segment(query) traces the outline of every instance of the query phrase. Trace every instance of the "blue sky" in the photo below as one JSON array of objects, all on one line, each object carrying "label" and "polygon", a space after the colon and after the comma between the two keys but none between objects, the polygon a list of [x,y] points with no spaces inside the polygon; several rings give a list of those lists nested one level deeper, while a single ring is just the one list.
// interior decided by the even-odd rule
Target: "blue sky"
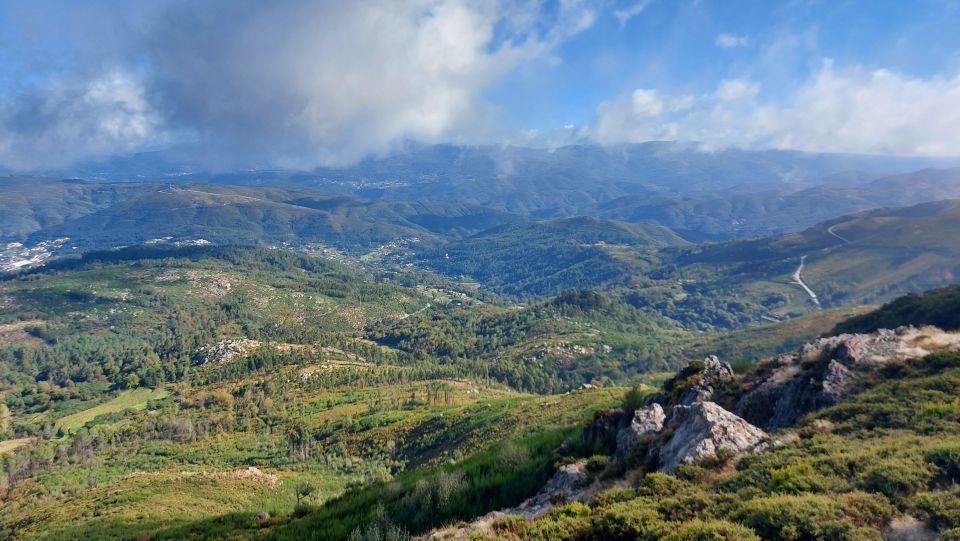
[{"label": "blue sky", "polygon": [[[555,53],[560,63],[540,63],[517,70],[489,92],[490,97],[509,108],[519,127],[549,128],[558,125],[589,122],[599,102],[640,87],[687,94],[709,92],[722,80],[745,77],[763,83],[763,97],[774,101],[817,71],[825,59],[833,59],[836,66],[888,69],[920,78],[956,74],[960,69],[960,3],[940,1],[838,1],[780,2],[756,0],[703,1],[695,2],[650,0],[640,13],[622,25],[612,12],[598,18],[594,26],[564,43]],[[721,35],[741,38],[723,47],[716,42]],[[611,11],[639,4],[625,1]]]},{"label": "blue sky", "polygon": [[871,1],[651,0],[390,0],[361,2],[218,0],[174,0],[134,1],[0,0],[0,165],[15,169],[40,169],[147,149],[184,148],[222,167],[269,165],[304,167],[348,162],[397,149],[404,141],[554,145],[578,143],[618,144],[658,139],[698,141],[706,148],[737,147],[923,155],[960,156],[960,0]]}]

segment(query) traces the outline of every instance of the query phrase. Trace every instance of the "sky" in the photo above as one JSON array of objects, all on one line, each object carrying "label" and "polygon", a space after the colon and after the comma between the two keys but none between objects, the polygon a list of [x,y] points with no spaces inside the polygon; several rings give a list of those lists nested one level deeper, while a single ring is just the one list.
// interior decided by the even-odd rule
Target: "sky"
[{"label": "sky", "polygon": [[404,143],[508,144],[547,147],[575,144],[617,144],[659,140],[697,141],[704,148],[784,148],[811,151],[960,157],[960,0],[365,0],[361,1],[149,0],[0,0],[0,166],[15,170],[40,170],[147,150],[176,149],[216,167],[310,167],[347,164],[400,149]]}]

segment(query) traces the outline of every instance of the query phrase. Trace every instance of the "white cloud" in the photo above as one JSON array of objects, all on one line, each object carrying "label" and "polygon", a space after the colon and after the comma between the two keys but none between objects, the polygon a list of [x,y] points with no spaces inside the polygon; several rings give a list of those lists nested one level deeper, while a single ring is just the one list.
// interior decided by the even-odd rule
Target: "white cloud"
[{"label": "white cloud", "polygon": [[715,43],[718,46],[724,48],[734,48],[747,47],[749,44],[749,39],[745,36],[740,36],[724,33],[717,36]]},{"label": "white cloud", "polygon": [[652,107],[638,112],[632,102],[633,94],[600,104],[588,136],[595,141],[606,143],[669,139],[698,141],[710,148],[739,147],[942,156],[960,156],[960,77],[913,78],[886,70],[869,71],[858,69],[838,71],[827,61],[809,80],[800,85],[794,93],[775,103],[759,103],[755,100],[760,86],[744,80],[724,80],[715,91],[692,99],[688,96],[673,98],[649,89],[642,89],[644,94],[654,95],[663,103],[685,103],[687,107],[666,107],[652,116]]},{"label": "white cloud", "polygon": [[724,101],[735,101],[755,98],[759,91],[759,85],[742,79],[734,79],[730,80],[722,80],[716,91],[716,97]]},{"label": "white cloud", "polygon": [[652,0],[640,0],[623,9],[613,11],[613,14],[618,21],[621,27],[624,27],[629,20],[639,15],[648,7]]},{"label": "white cloud", "polygon": [[114,70],[86,80],[80,79],[51,80],[33,87],[0,107],[0,163],[15,169],[62,166],[83,158],[107,156],[119,152],[126,152],[163,141],[162,117],[149,103],[142,80],[127,72]]},{"label": "white cloud", "polygon": [[646,89],[636,89],[632,95],[632,102],[633,106],[632,111],[635,115],[653,117],[659,116],[663,111],[664,105],[656,90]]},{"label": "white cloud", "polygon": [[[561,0],[556,8],[522,0],[373,0],[360,2],[224,0],[201,2],[169,0],[152,8],[148,19],[132,26],[123,34],[125,55],[103,55],[119,65],[147,66],[137,88],[100,87],[96,75],[74,74],[57,83],[29,90],[13,101],[0,120],[0,163],[48,165],[46,153],[30,150],[70,146],[65,155],[77,157],[129,150],[167,130],[190,134],[208,158],[229,165],[272,163],[293,168],[350,162],[369,154],[387,151],[403,140],[435,141],[469,137],[488,122],[482,92],[521,63],[548,57],[561,42],[593,25],[597,14],[587,0]],[[51,120],[42,126],[27,121],[14,125],[31,108],[47,111]],[[67,89],[71,85],[90,92],[79,97]],[[90,34],[79,38],[91,44],[99,38]],[[89,142],[79,134],[93,131]],[[121,48],[113,41],[104,47]]]}]

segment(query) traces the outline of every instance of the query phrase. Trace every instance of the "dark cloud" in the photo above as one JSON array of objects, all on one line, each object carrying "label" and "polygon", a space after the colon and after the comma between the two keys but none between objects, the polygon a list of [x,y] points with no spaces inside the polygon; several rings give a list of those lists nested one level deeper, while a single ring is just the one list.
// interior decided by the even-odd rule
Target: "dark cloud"
[{"label": "dark cloud", "polygon": [[[215,0],[203,2],[163,2],[146,9],[130,9],[130,3],[64,3],[65,13],[49,14],[48,24],[34,28],[41,8],[30,8],[17,15],[31,36],[20,41],[77,69],[57,70],[11,97],[0,111],[0,162],[16,167],[48,166],[80,158],[115,153],[172,140],[196,140],[206,157],[225,164],[266,163],[297,167],[353,161],[369,153],[381,152],[406,139],[433,141],[471,133],[485,124],[477,96],[517,64],[547,54],[559,43],[593,23],[592,9],[585,3],[567,0],[549,6],[519,1],[428,0],[361,2]],[[60,147],[65,150],[52,161],[49,154]],[[74,40],[78,45],[71,50],[65,42]]]}]

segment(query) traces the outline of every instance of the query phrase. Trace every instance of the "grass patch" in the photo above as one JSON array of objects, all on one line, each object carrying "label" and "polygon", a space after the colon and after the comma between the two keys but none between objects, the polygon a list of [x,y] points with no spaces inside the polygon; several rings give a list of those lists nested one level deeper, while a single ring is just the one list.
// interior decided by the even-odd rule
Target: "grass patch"
[{"label": "grass patch", "polygon": [[141,410],[145,408],[149,400],[161,399],[168,395],[168,391],[162,388],[154,389],[140,388],[121,392],[116,398],[99,405],[61,418],[55,424],[56,428],[66,433],[76,432],[90,421],[101,415],[120,412],[128,410]]}]

